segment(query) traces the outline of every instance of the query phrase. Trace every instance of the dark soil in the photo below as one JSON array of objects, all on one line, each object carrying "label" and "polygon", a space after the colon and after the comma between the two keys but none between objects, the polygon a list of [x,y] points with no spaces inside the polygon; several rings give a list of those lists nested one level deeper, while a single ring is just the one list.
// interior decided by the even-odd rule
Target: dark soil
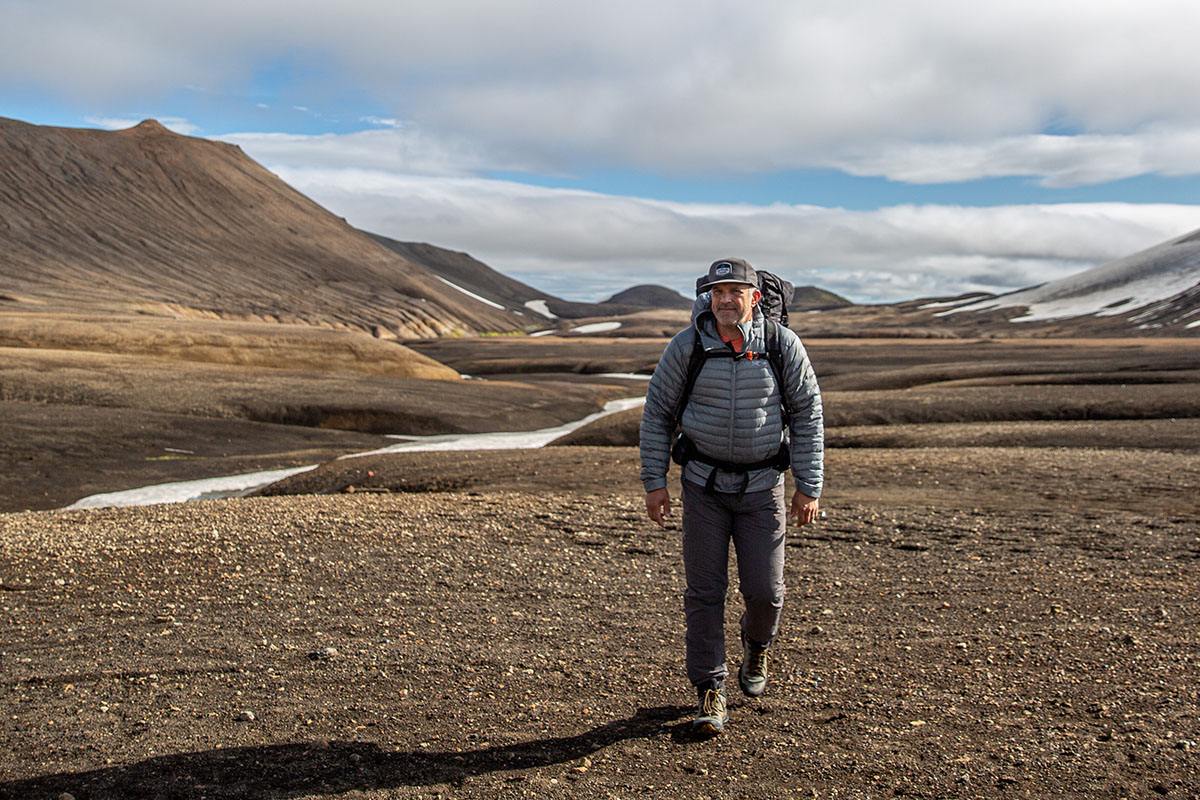
[{"label": "dark soil", "polygon": [[[773,653],[771,687],[759,701],[733,696],[729,731],[718,740],[699,741],[688,733],[693,697],[683,675],[678,530],[657,530],[645,520],[641,494],[561,470],[577,488],[556,491],[314,495],[203,502],[183,506],[0,515],[3,567],[5,739],[0,797],[96,798],[459,797],[1178,797],[1197,796],[1200,717],[1200,623],[1193,594],[1200,571],[1194,470],[1173,497],[1133,492],[1124,509],[1071,496],[1022,502],[1023,473],[982,469],[967,482],[1010,505],[976,504],[974,493],[896,492],[898,477],[877,490],[865,474],[947,481],[963,472],[961,461],[926,455],[919,470],[872,449],[826,499],[828,518],[790,538],[784,630]],[[1136,461],[1121,456],[1074,465],[1097,481]],[[518,463],[501,454],[493,463],[497,478]],[[554,448],[542,464],[552,469],[570,448]],[[737,601],[732,601],[727,628],[735,637]],[[632,452],[608,447],[605,452],[624,461]],[[1128,473],[1134,485],[1155,470]]]},{"label": "dark soil", "polygon": [[0,455],[5,480],[0,491],[0,511],[63,507],[85,496],[153,484],[320,463],[346,453],[376,449],[387,443],[382,433],[418,434],[540,429],[573,421],[599,410],[607,400],[631,394],[626,381],[574,377],[566,382],[549,376],[534,383],[466,380],[429,380],[317,370],[276,369],[143,356],[28,348],[0,348]]},{"label": "dark soil", "polygon": [[148,485],[307,465],[326,461],[348,452],[378,448],[389,442],[384,437],[352,432],[224,419],[214,419],[125,408],[97,408],[89,406],[23,403],[0,403],[5,435],[0,438],[0,459],[6,465],[3,490],[0,494],[0,512],[64,507],[88,495],[136,488]]},{"label": "dark soil", "polygon": [[[729,731],[713,741],[689,735],[694,697],[684,678],[678,529],[659,530],[646,519],[635,448],[614,445],[627,426],[595,427],[595,445],[467,453],[402,453],[335,460],[264,490],[270,496],[155,507],[0,514],[0,742],[0,798],[522,798],[527,797],[1200,798],[1200,470],[1196,415],[1186,389],[1193,351],[1168,344],[1028,346],[1057,359],[1063,376],[1051,385],[954,387],[954,378],[980,378],[966,354],[982,343],[923,350],[900,342],[895,349],[842,345],[826,351],[830,409],[892,409],[873,424],[830,428],[824,520],[790,532],[784,629],[772,654],[770,688],[758,701],[733,693]],[[112,449],[112,475],[131,477],[119,457],[173,447],[172,425],[216,452],[223,432],[216,420],[180,419],[146,413],[144,437]],[[100,473],[109,408],[90,412],[43,402],[17,430],[25,443],[54,444],[35,424],[51,408],[72,442],[89,441]],[[343,433],[296,429],[269,453],[337,447]],[[1125,392],[1110,378],[1089,385],[1082,376],[1131,373],[1130,351],[1156,375]],[[872,390],[848,367],[856,356],[884,389]],[[586,385],[559,381],[510,391],[584,390]],[[727,632],[734,646],[739,602],[731,590]],[[964,366],[930,379],[930,361]],[[112,430],[122,437],[135,429],[132,416]],[[270,428],[244,452],[270,445]],[[1095,408],[1125,417],[1090,419]]]}]

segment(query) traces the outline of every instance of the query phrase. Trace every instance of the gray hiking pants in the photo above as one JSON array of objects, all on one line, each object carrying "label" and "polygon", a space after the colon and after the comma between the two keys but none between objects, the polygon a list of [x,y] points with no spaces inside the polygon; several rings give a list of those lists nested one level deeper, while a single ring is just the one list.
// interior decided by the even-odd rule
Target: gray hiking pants
[{"label": "gray hiking pants", "polygon": [[740,623],[742,634],[758,644],[769,644],[777,633],[785,592],[783,576],[786,518],[783,481],[770,490],[746,493],[740,500],[734,493],[715,492],[706,494],[703,487],[684,479],[682,494],[683,560],[687,585],[684,597],[686,624],[686,667],[688,679],[696,685],[715,678],[723,681],[727,675],[724,622],[728,577],[729,541],[733,542],[737,557],[738,575],[745,608]]}]

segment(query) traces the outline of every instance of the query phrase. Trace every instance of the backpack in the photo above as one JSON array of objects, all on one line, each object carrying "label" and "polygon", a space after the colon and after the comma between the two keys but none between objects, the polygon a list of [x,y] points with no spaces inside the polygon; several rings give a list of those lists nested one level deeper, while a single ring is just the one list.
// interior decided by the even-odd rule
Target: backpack
[{"label": "backpack", "polygon": [[[785,392],[783,359],[779,328],[788,322],[787,306],[794,294],[794,285],[771,273],[759,270],[758,275],[761,298],[759,306],[764,316],[765,353],[750,351],[735,354],[732,350],[706,351],[701,342],[699,332],[693,328],[694,340],[683,389],[673,413],[673,429],[680,426],[684,411],[699,374],[708,359],[725,357],[753,359],[767,357],[779,391],[785,431],[791,415],[791,409]],[[693,459],[717,468],[710,474],[705,490],[711,494],[717,470],[743,474],[743,482],[739,497],[745,492],[750,472],[757,469],[773,468],[781,472],[789,468],[790,458],[786,438],[775,455],[763,461],[750,464],[740,464],[712,459],[700,453],[689,437],[681,432],[676,436],[671,452],[672,460],[681,466]],[[697,297],[704,292],[701,286],[709,278],[702,276],[697,282]]]},{"label": "backpack", "polygon": [[[772,273],[761,270],[756,270],[758,278],[758,287],[762,296],[759,305],[764,317],[769,320],[774,320],[785,326],[788,326],[789,318],[787,307],[794,297],[794,285]],[[697,278],[696,287],[696,297],[704,292],[703,286],[708,280],[708,275]]]}]

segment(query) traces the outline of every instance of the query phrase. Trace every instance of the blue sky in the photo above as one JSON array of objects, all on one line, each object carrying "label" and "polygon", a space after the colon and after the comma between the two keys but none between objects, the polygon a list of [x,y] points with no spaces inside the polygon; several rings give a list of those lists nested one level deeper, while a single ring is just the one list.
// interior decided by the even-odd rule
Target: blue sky
[{"label": "blue sky", "polygon": [[1091,3],[1063,0],[985,2],[820,2],[812,1],[568,3],[541,0],[416,2],[217,0],[202,5],[124,0],[107,2],[0,0],[0,115],[44,125],[119,128],[153,117],[181,133],[233,142],[296,187],[364,230],[469,252],[507,274],[569,299],[602,299],[634,283],[657,282],[685,292],[712,259],[738,254],[799,284],[816,284],[862,302],[1017,289],[1086,269],[1200,227],[1200,53],[1191,35],[1200,28],[1200,5],[1191,2]]}]

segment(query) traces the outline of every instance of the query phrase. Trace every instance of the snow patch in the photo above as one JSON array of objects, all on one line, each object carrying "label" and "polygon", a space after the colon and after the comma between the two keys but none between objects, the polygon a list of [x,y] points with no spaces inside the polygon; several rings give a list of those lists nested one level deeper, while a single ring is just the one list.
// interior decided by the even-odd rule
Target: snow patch
[{"label": "snow patch", "polygon": [[549,319],[558,319],[558,316],[550,311],[545,300],[531,300],[525,302],[523,306]]},{"label": "snow patch", "polygon": [[[92,495],[81,499],[65,508],[69,510],[90,509],[118,506],[139,506],[244,496],[257,489],[288,477],[315,469],[319,464],[303,467],[266,471],[214,478],[152,485],[130,490]],[[642,405],[645,397],[611,400],[599,411],[574,422],[536,431],[409,437],[398,444],[367,452],[344,455],[341,459],[392,452],[483,450],[492,449],[532,449],[541,447],[558,438],[603,417]]]},{"label": "snow patch", "polygon": [[937,316],[1025,306],[1027,310],[1023,316],[1013,318],[1010,322],[1032,322],[1092,315],[1100,317],[1117,315],[1167,301],[1200,284],[1200,242],[1194,241],[1196,234],[1190,234],[1129,256],[1059,280],[939,312]]},{"label": "snow patch", "polygon": [[945,301],[940,301],[932,302],[918,306],[919,310],[933,309],[938,308],[949,308],[973,302],[979,302],[979,295],[973,295],[968,297]]},{"label": "snow patch", "polygon": [[303,467],[248,473],[224,477],[158,484],[129,490],[87,496],[66,507],[68,510],[100,508],[118,506],[138,506],[243,496],[258,488],[294,475],[315,469],[317,464]]},{"label": "snow patch", "polygon": [[609,322],[603,322],[587,324],[580,326],[571,329],[570,333],[581,334],[587,334],[607,332],[619,329],[622,325],[622,322],[613,321]]},{"label": "snow patch", "polygon": [[984,303],[943,313],[954,313],[961,310],[981,310],[1029,306],[1027,311],[1023,316],[1011,318],[1010,322],[1024,322],[1043,321],[1091,315],[1099,317],[1116,315],[1166,300],[1196,285],[1198,276],[1182,275],[1173,280],[1163,278],[1134,281],[1080,295],[1070,296],[1050,296],[1036,289],[1004,296],[1003,302]]},{"label": "snow patch", "polygon": [[602,410],[577,421],[550,428],[533,431],[501,432],[474,434],[456,434],[414,437],[404,437],[405,441],[376,450],[342,456],[343,459],[395,452],[487,450],[496,449],[534,449],[542,447],[556,439],[608,415],[640,406],[646,401],[644,397],[610,400]]},{"label": "snow patch", "polygon": [[493,302],[451,282],[440,276],[435,276],[439,280],[462,293],[476,300],[494,308],[501,310],[507,310],[505,306]]}]

